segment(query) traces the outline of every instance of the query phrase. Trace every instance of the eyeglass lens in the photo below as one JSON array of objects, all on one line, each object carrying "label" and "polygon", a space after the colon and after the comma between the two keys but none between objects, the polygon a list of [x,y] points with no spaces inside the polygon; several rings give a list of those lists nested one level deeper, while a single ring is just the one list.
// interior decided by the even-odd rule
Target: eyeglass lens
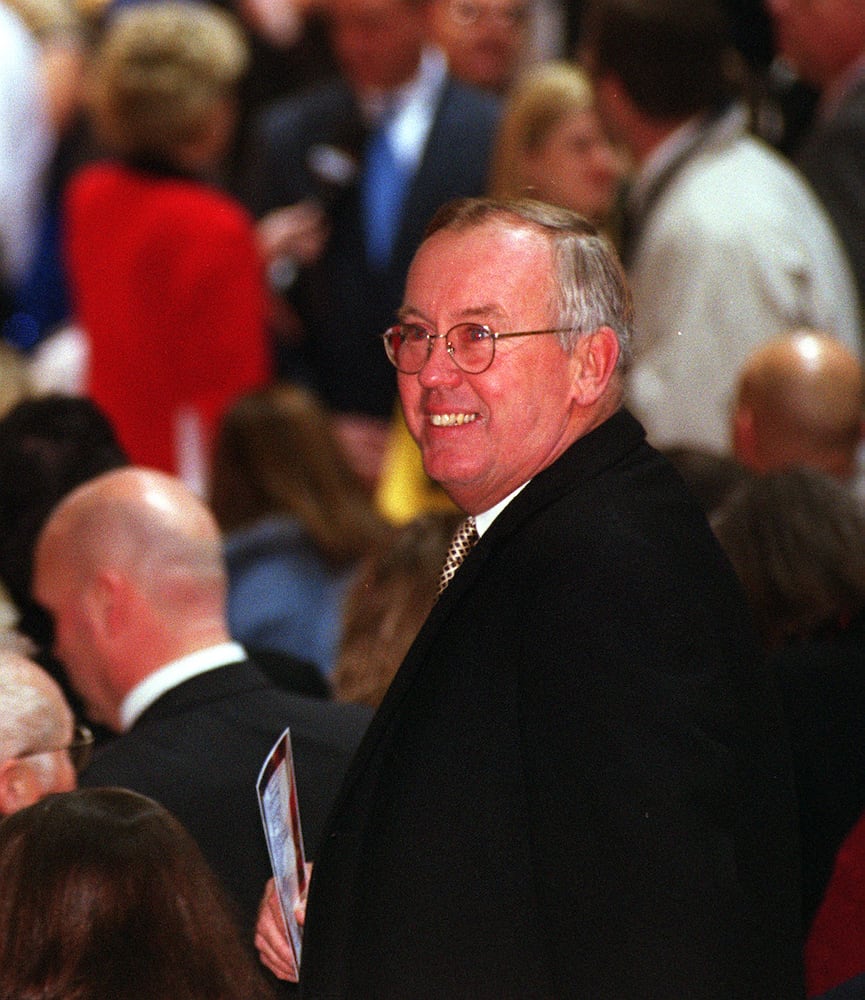
[{"label": "eyeglass lens", "polygon": [[[476,324],[465,323],[452,327],[445,337],[454,362],[465,372],[477,374],[487,369],[492,363],[495,347],[495,338],[487,327]],[[385,337],[387,352],[393,364],[404,374],[415,374],[421,370],[430,354],[435,337],[422,327],[410,323],[390,328]]]}]

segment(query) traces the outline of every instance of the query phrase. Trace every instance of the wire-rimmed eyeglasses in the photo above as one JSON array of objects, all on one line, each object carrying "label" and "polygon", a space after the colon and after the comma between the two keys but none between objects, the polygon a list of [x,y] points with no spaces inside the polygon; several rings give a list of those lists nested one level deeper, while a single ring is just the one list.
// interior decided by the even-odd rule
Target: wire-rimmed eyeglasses
[{"label": "wire-rimmed eyeglasses", "polygon": [[92,757],[94,738],[92,731],[85,725],[80,723],[75,726],[72,741],[62,746],[30,751],[16,755],[16,759],[23,759],[44,754],[67,751],[76,773],[80,774],[88,765]]},{"label": "wire-rimmed eyeglasses", "polygon": [[382,335],[387,355],[392,364],[403,374],[416,374],[421,371],[431,354],[434,340],[444,338],[448,354],[460,369],[469,374],[480,374],[490,367],[494,359],[497,339],[569,332],[569,328],[508,332],[494,332],[489,326],[475,323],[463,323],[453,326],[445,333],[431,332],[419,324],[404,323],[392,326]]}]

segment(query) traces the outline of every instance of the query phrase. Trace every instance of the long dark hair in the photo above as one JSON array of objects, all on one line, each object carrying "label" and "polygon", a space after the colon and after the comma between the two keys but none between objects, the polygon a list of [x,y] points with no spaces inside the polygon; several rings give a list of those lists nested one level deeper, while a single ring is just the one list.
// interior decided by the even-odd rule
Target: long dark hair
[{"label": "long dark hair", "polygon": [[383,525],[368,494],[348,463],[333,430],[331,416],[323,404],[309,392],[297,386],[282,383],[244,394],[224,415],[218,434],[212,463],[210,505],[223,532],[229,533],[270,515],[289,515],[300,522],[327,560],[338,567],[364,556],[383,534]]},{"label": "long dark hair", "polygon": [[7,1000],[255,1000],[272,997],[252,955],[243,944],[225,897],[191,835],[161,806],[145,797],[123,789],[85,789],[49,796],[0,822],[0,999]]}]

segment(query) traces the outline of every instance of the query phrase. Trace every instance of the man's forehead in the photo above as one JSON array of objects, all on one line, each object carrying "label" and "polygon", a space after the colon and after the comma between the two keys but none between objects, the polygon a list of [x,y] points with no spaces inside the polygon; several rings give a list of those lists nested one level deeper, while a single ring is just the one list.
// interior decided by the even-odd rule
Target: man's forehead
[{"label": "man's forehead", "polygon": [[491,216],[465,225],[441,228],[422,241],[417,255],[429,248],[436,249],[441,243],[449,243],[451,247],[466,244],[490,245],[495,244],[498,252],[506,252],[511,249],[516,253],[524,253],[530,247],[550,247],[550,242],[542,231],[529,223],[516,217],[504,216]]}]

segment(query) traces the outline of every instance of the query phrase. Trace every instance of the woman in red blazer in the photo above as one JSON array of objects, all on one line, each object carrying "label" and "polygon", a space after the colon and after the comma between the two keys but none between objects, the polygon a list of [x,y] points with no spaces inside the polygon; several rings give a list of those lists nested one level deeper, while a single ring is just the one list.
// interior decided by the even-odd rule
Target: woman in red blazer
[{"label": "woman in red blazer", "polygon": [[267,296],[264,269],[257,247],[253,222],[242,207],[204,179],[218,167],[233,129],[233,89],[247,62],[246,46],[238,27],[226,14],[203,5],[157,1],[122,11],[109,27],[95,59],[91,111],[95,132],[119,158],[88,164],[71,179],[65,201],[66,254],[76,318],[85,332],[89,348],[88,393],[109,415],[132,461],[182,475],[194,487],[202,487],[214,426],[229,403],[241,393],[268,380],[270,372],[266,322]]}]

